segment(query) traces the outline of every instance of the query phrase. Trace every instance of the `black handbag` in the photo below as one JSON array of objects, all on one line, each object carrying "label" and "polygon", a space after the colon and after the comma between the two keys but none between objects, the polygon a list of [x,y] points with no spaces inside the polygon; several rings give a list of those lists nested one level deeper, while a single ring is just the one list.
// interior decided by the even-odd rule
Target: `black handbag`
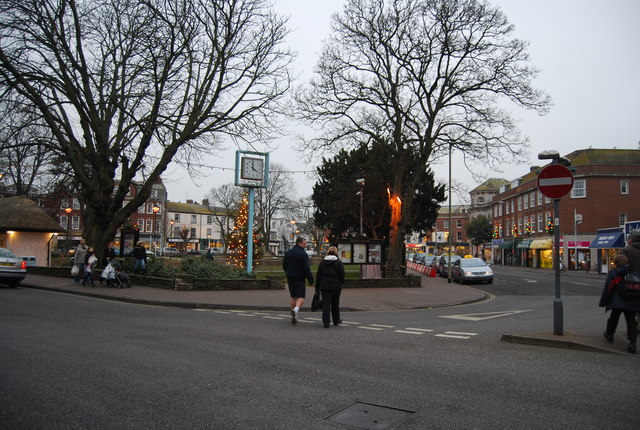
[{"label": "black handbag", "polygon": [[312,311],[316,311],[320,309],[322,309],[323,304],[320,291],[319,289],[316,289],[311,303],[311,309]]}]

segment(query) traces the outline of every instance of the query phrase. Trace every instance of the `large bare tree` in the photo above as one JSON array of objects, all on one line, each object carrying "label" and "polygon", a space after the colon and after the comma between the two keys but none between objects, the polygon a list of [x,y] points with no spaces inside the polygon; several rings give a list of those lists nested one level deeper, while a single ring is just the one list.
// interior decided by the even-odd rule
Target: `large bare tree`
[{"label": "large bare tree", "polygon": [[319,137],[306,142],[305,149],[317,153],[357,145],[363,142],[389,142],[395,153],[394,179],[390,186],[389,202],[392,212],[386,267],[387,276],[398,276],[404,250],[405,222],[411,212],[413,191],[418,177],[406,179],[405,169],[427,169],[431,163],[451,149],[464,152],[465,156],[482,160],[488,165],[521,159],[526,152],[526,140],[521,137],[507,108],[510,104],[544,113],[550,102],[546,95],[531,85],[537,71],[528,64],[527,43],[512,37],[513,28],[499,9],[477,0],[348,0],[342,13],[333,17],[332,36],[326,41],[310,85],[297,95],[302,116],[321,131]]},{"label": "large bare tree", "polygon": [[[221,137],[251,141],[268,139],[275,126],[280,100],[290,85],[288,69],[292,54],[281,46],[287,32],[284,19],[274,15],[268,0],[3,0],[0,4],[0,82],[34,106],[55,137],[55,148],[70,165],[80,186],[81,198],[84,204],[85,238],[100,251],[132,213],[147,200],[155,183],[173,159],[185,161],[218,148]],[[131,183],[137,183],[137,193],[130,201],[126,199]]]}]

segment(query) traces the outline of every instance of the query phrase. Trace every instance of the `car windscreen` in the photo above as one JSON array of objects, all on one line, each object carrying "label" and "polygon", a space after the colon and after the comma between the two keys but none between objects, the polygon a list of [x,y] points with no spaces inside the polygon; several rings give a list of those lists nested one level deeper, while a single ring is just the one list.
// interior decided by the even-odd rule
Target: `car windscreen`
[{"label": "car windscreen", "polygon": [[474,258],[472,259],[462,259],[459,264],[463,267],[481,267],[486,266],[486,264],[483,260]]},{"label": "car windscreen", "polygon": [[12,252],[5,248],[0,248],[0,257],[7,258],[17,258]]}]

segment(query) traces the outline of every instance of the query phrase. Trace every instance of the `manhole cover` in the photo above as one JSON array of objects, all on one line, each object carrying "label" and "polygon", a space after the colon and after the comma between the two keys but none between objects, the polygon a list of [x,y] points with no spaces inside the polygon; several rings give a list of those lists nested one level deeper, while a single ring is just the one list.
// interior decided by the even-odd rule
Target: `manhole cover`
[{"label": "manhole cover", "polygon": [[406,410],[390,407],[361,402],[356,402],[343,409],[325,418],[327,420],[334,423],[352,426],[364,429],[373,430],[379,430],[390,429],[401,423],[411,414],[415,413],[415,411]]}]

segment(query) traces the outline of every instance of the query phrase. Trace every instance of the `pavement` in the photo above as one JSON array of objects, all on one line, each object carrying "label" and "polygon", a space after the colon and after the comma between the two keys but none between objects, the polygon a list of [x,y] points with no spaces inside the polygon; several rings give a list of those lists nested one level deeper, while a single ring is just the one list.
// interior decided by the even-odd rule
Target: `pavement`
[{"label": "pavement", "polygon": [[[97,283],[95,287],[86,287],[74,283],[72,278],[67,278],[28,274],[19,287],[38,289],[130,303],[198,309],[255,310],[290,311],[288,290],[179,291],[163,288],[136,285],[127,289],[108,288]],[[492,295],[472,287],[449,282],[442,278],[432,278],[421,275],[421,288],[350,288],[345,290],[341,298],[341,311],[386,311],[440,308],[472,303],[491,299]],[[608,344],[600,333],[565,333],[556,336],[551,332],[539,332],[541,333],[503,334],[501,341],[506,342],[589,351],[623,354],[630,355],[620,340],[613,344]],[[313,295],[313,287],[308,287],[306,304],[303,312],[309,311],[310,300]]]}]

